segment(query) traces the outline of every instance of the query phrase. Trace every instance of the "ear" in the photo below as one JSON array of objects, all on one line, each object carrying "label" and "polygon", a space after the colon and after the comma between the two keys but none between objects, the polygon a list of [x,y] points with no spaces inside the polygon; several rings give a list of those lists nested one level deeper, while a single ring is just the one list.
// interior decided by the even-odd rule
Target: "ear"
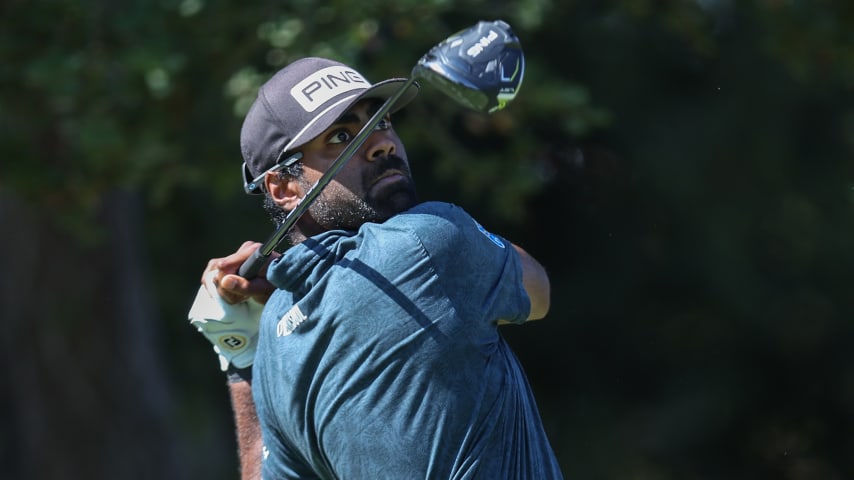
[{"label": "ear", "polygon": [[276,204],[288,211],[293,210],[304,196],[305,193],[297,180],[289,175],[281,175],[277,172],[271,172],[266,175],[264,180],[267,191]]}]

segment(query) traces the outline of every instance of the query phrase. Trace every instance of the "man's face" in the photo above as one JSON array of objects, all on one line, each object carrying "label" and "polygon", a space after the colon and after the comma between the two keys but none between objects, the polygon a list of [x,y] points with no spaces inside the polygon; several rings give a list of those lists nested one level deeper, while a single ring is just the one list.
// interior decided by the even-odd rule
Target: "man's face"
[{"label": "man's face", "polygon": [[[382,222],[394,215],[410,208],[417,203],[415,188],[402,142],[391,126],[390,117],[387,116],[322,192],[308,209],[308,213],[324,230],[335,229],[355,230],[365,222]],[[300,180],[301,186],[306,192],[330,166],[383,102],[375,100],[363,100],[353,107],[329,128],[302,148],[303,176]]]}]

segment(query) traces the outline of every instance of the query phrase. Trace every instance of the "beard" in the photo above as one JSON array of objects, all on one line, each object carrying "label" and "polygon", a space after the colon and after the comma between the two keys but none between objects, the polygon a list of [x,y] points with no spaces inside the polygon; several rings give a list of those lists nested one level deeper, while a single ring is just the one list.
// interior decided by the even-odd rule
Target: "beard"
[{"label": "beard", "polygon": [[[356,230],[366,222],[380,223],[416,205],[418,201],[411,173],[406,161],[396,155],[379,159],[372,163],[373,167],[364,171],[361,180],[365,198],[361,198],[338,182],[333,181],[324,189],[308,209],[308,212],[319,225],[326,229]],[[404,178],[389,185],[374,188],[374,183],[385,171],[395,170],[401,173]],[[312,185],[301,185],[305,190]]]}]

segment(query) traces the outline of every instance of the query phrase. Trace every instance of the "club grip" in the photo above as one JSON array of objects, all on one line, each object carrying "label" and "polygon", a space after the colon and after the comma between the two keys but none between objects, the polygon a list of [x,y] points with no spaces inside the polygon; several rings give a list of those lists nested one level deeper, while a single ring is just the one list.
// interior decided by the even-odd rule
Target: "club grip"
[{"label": "club grip", "polygon": [[255,250],[252,254],[240,267],[237,273],[242,277],[250,280],[256,277],[261,268],[269,257],[261,253],[261,248]]}]

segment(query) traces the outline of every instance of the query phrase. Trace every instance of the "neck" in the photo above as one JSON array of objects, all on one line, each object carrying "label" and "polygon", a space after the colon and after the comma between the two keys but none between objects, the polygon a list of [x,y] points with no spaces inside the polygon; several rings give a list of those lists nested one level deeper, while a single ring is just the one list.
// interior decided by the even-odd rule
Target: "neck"
[{"label": "neck", "polygon": [[288,242],[292,245],[296,245],[303,242],[309,237],[328,231],[321,226],[313,219],[309,213],[305,213],[296,223],[287,235]]}]

